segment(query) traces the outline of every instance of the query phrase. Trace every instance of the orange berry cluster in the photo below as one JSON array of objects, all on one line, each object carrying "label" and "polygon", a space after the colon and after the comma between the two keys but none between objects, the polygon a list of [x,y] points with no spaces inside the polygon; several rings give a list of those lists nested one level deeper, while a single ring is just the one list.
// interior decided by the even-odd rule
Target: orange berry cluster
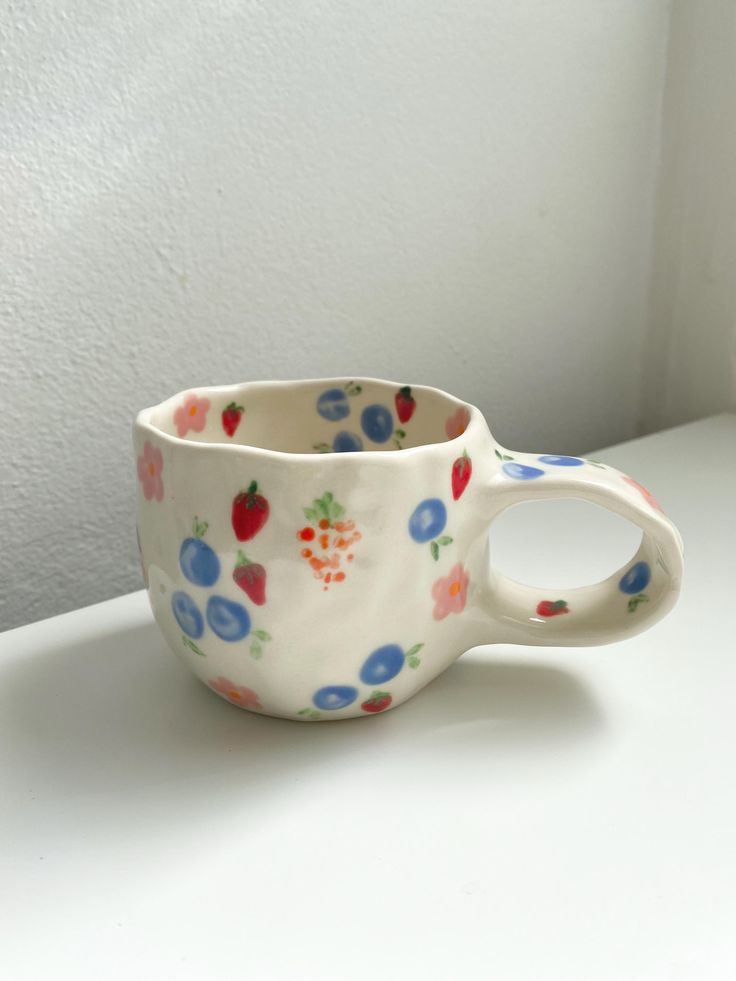
[{"label": "orange berry cluster", "polygon": [[301,554],[308,562],[314,573],[315,578],[323,580],[325,591],[331,582],[342,582],[345,578],[345,572],[340,569],[343,557],[349,562],[353,560],[352,546],[362,538],[361,533],[355,529],[355,522],[351,520],[332,522],[326,518],[322,518],[318,521],[316,530],[312,525],[306,525],[297,534],[298,540],[310,544],[302,549]]}]

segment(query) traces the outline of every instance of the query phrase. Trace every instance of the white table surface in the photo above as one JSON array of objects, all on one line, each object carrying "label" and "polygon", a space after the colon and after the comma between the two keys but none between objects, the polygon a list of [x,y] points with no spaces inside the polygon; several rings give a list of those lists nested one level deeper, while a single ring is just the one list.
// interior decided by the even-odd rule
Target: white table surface
[{"label": "white table surface", "polygon": [[[719,416],[597,453],[651,487],[684,533],[687,573],[681,602],[667,619],[643,635],[611,647],[575,650],[498,647],[476,648],[406,706],[372,719],[307,725],[249,715],[226,704],[193,679],[163,643],[141,592],[0,635],[0,977],[9,981],[48,979],[415,979],[683,981],[736,978],[736,643],[736,416]],[[531,582],[565,587],[608,573],[633,552],[637,535],[628,524],[590,506],[564,502],[526,506],[504,515],[492,535],[497,564]]]}]

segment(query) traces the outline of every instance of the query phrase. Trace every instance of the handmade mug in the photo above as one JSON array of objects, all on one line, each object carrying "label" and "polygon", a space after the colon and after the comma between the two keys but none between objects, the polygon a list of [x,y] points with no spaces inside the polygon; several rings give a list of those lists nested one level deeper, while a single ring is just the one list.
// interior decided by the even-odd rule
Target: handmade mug
[{"label": "handmade mug", "polygon": [[[142,566],[154,615],[171,647],[209,688],[237,706],[269,715],[308,721],[362,717],[391,709],[413,695],[472,646],[495,643],[560,646],[601,644],[630,636],[655,623],[674,605],[680,586],[683,548],[679,534],[646,488],[609,466],[577,457],[509,452],[494,441],[480,410],[439,390],[369,379],[333,379],[214,387],[178,395],[137,415],[134,432],[138,480],[138,527]],[[644,531],[640,549],[627,565],[603,582],[567,591],[564,598],[510,580],[490,568],[488,527],[498,514],[521,501],[573,497],[599,504],[631,520]]]}]

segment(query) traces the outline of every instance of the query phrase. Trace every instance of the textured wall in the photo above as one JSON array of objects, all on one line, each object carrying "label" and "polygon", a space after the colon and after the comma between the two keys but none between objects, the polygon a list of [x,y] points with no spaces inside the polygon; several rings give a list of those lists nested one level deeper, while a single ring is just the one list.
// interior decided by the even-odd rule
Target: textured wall
[{"label": "textured wall", "polygon": [[368,374],[441,385],[482,406],[500,440],[518,448],[575,451],[634,435],[668,8],[666,0],[542,0],[387,3],[184,0],[60,0],[13,5],[1,28],[3,97],[0,101],[1,475],[0,625],[8,627],[139,587],[134,532],[130,425],[134,411],[184,387],[265,377]]},{"label": "textured wall", "polygon": [[652,284],[652,321],[645,365],[644,424],[649,431],[736,407],[736,4],[731,0],[710,0],[702,5],[678,0],[673,4],[665,99],[662,164],[657,210],[655,263]]}]

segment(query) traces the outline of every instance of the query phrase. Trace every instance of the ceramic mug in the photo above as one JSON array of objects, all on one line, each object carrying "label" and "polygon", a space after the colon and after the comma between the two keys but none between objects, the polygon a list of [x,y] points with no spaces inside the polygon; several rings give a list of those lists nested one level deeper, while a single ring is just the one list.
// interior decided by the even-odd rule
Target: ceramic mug
[{"label": "ceramic mug", "polygon": [[[138,527],[142,566],[154,615],[170,646],[206,685],[233,704],[252,711],[303,721],[330,720],[378,714],[407,700],[472,646],[495,643],[563,646],[604,644],[636,633],[655,623],[673,606],[680,589],[683,549],[679,534],[650,493],[631,478],[606,465],[579,457],[511,452],[496,444],[479,409],[439,390],[370,379],[331,379],[205,388],[178,395],[137,415],[134,431],[138,481]],[[605,581],[567,591],[565,597],[516,583],[490,568],[488,527],[500,512],[523,501],[568,497],[591,501],[626,517],[644,531],[640,549],[627,565]]]}]

